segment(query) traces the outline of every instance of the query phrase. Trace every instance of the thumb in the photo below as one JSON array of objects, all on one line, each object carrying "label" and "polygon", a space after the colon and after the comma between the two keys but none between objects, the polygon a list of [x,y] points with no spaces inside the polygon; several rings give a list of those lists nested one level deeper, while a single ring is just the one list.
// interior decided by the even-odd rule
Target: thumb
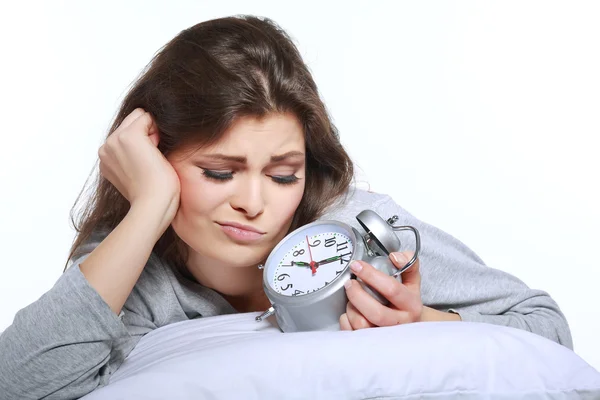
[{"label": "thumb", "polygon": [[[406,270],[402,274],[402,284],[410,288],[420,290],[421,279],[420,268],[420,262],[418,257],[413,264]],[[399,269],[404,268],[413,257],[415,253],[409,252],[395,252],[390,254],[390,257],[395,266]]]}]

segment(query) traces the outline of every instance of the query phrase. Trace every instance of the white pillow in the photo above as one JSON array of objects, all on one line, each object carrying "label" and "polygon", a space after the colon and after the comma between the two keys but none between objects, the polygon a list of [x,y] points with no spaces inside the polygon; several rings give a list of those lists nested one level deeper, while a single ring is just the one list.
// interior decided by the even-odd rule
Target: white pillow
[{"label": "white pillow", "polygon": [[107,385],[85,396],[84,400],[146,399],[375,399],[455,399],[600,399],[600,374],[572,351],[540,336],[520,330],[487,324],[462,322],[428,322],[348,332],[281,333],[267,322],[256,323],[253,318],[259,313],[249,313],[206,318],[174,324],[153,331],[142,339]]}]

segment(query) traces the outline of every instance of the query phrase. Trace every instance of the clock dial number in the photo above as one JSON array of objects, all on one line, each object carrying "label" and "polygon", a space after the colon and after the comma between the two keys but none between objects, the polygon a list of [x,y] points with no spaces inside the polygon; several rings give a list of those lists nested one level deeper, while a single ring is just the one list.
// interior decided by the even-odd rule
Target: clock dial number
[{"label": "clock dial number", "polygon": [[347,253],[341,255],[340,258],[340,264],[348,263],[350,260],[349,256],[350,257],[352,253],[351,252],[347,252]]},{"label": "clock dial number", "polygon": [[304,254],[305,252],[305,250],[303,249],[295,251],[293,253],[294,258],[295,257],[297,257]]},{"label": "clock dial number", "polygon": [[[283,274],[278,275],[276,279],[281,282],[282,281],[286,278],[289,278],[290,276],[289,274],[283,273]],[[289,283],[285,286],[283,286],[282,285],[281,290],[285,291],[291,288],[293,288],[293,284]]]},{"label": "clock dial number", "polygon": [[[348,241],[347,241],[340,243],[336,243],[336,251],[339,253],[345,250],[348,250]],[[344,265],[342,264],[349,262],[349,258],[348,257],[352,255],[351,251],[341,254],[340,263],[340,264]]]},{"label": "clock dial number", "polygon": [[314,261],[313,258],[310,243],[307,235],[306,237],[306,241],[308,248],[310,260],[310,265],[311,271],[313,275],[316,273],[317,265]]},{"label": "clock dial number", "polygon": [[300,296],[319,291],[331,284],[338,276],[346,271],[346,266],[351,259],[353,248],[350,238],[345,234],[334,230],[312,235],[302,235],[302,239],[295,243],[295,247],[288,250],[281,260],[273,280],[275,287],[278,292],[287,296]]}]

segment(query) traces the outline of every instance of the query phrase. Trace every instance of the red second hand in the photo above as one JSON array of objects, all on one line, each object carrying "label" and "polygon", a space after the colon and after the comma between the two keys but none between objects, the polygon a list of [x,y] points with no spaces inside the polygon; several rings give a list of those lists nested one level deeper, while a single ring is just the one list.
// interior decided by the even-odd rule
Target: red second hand
[{"label": "red second hand", "polygon": [[306,236],[307,247],[309,252],[310,262],[311,271],[313,275],[316,273],[316,264],[313,260],[309,241],[308,236]]}]

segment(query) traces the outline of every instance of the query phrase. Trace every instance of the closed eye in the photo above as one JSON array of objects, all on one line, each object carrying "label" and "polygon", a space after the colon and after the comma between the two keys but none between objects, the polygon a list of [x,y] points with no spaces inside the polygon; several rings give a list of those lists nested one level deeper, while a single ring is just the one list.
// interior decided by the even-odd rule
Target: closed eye
[{"label": "closed eye", "polygon": [[272,180],[277,183],[279,184],[286,185],[294,184],[294,183],[298,182],[299,178],[297,176],[293,175],[288,175],[284,176],[271,176]]},{"label": "closed eye", "polygon": [[203,175],[208,178],[213,180],[222,181],[232,180],[234,173],[233,171],[217,171],[205,169],[203,169]]},{"label": "closed eye", "polygon": [[[203,168],[203,175],[207,178],[213,180],[222,182],[227,181],[233,179],[233,175],[235,174],[235,171],[216,171]],[[301,179],[293,174],[291,175],[270,175],[269,177],[276,183],[282,185],[290,185],[298,182]]]}]

